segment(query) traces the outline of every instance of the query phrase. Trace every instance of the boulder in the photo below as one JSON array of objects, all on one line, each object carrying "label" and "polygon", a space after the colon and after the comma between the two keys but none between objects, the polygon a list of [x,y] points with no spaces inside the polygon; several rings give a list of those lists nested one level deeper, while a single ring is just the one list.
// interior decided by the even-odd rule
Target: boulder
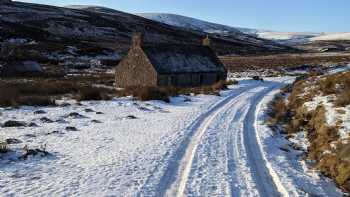
[{"label": "boulder", "polygon": [[25,122],[21,121],[8,120],[10,121],[6,121],[3,125],[3,127],[26,127],[27,125]]},{"label": "boulder", "polygon": [[77,131],[79,130],[75,127],[73,127],[69,126],[64,129],[67,131]]},{"label": "boulder", "polygon": [[9,144],[17,144],[22,143],[22,141],[18,139],[12,138],[8,138],[7,140],[6,138],[6,143]]}]

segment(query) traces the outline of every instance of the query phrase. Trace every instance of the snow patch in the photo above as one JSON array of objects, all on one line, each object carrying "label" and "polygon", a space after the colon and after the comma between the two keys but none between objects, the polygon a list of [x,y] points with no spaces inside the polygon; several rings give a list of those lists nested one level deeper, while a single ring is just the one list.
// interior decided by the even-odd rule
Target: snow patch
[{"label": "snow patch", "polygon": [[350,137],[350,105],[345,107],[335,107],[332,101],[335,99],[333,94],[328,96],[318,96],[314,97],[312,101],[306,102],[304,105],[307,109],[309,111],[315,110],[317,107],[321,105],[325,107],[326,113],[325,112],[326,119],[326,123],[330,126],[339,126],[338,132],[340,136],[340,139],[344,141]]}]

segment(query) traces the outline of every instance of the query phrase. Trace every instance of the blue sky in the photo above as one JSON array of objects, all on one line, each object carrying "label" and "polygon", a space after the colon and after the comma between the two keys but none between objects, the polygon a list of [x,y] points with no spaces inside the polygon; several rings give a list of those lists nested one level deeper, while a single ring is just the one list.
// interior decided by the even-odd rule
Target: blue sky
[{"label": "blue sky", "polygon": [[131,13],[144,12],[151,12],[174,13],[232,26],[236,26],[281,31],[327,32],[350,32],[350,0],[22,0],[22,1],[63,6],[66,5],[99,5]]}]

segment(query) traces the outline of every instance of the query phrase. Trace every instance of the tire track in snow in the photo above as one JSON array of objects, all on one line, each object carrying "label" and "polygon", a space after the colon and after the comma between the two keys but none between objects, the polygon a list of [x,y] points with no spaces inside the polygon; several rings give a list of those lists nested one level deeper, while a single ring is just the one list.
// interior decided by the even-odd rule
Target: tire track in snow
[{"label": "tire track in snow", "polygon": [[[180,173],[180,176],[177,185],[175,181],[170,189],[169,196],[185,196],[186,186],[191,172],[193,159],[197,151],[197,147],[201,142],[202,137],[206,134],[207,130],[215,118],[231,108],[235,108],[242,112],[239,117],[235,117],[234,119],[241,120],[235,123],[238,124],[242,122],[244,128],[236,129],[235,135],[239,136],[235,141],[236,151],[235,156],[228,158],[229,164],[240,159],[240,155],[246,158],[241,164],[240,167],[245,167],[245,172],[249,172],[249,175],[243,174],[242,175],[246,181],[251,183],[246,183],[246,194],[248,194],[254,190],[258,190],[258,195],[263,196],[289,196],[279,179],[277,175],[266,160],[262,151],[260,145],[257,141],[257,137],[255,128],[257,105],[263,98],[267,94],[274,89],[281,86],[279,84],[269,83],[266,85],[250,89],[234,98],[217,111],[207,120],[203,122],[203,126],[199,127],[198,134],[189,147],[190,148],[183,159],[183,169]],[[235,194],[239,193],[232,180],[229,180],[231,195],[236,196]],[[258,92],[249,92],[253,89]],[[229,172],[232,172],[232,166]],[[239,101],[243,99],[243,103]],[[234,109],[232,113],[236,113]],[[253,179],[253,183],[249,182]]]},{"label": "tire track in snow", "polygon": [[[243,130],[241,131],[240,144],[235,146],[240,146],[240,149],[244,148],[248,159],[248,166],[255,184],[255,186],[261,196],[281,196],[283,189],[279,183],[274,182],[278,179],[272,177],[271,170],[267,167],[268,163],[264,158],[261,148],[257,141],[255,126],[257,105],[264,96],[275,88],[279,87],[280,84],[273,82],[267,82],[262,85],[255,84],[241,89],[234,90],[234,92],[216,104],[206,112],[199,116],[189,127],[185,137],[175,151],[169,152],[165,155],[160,164],[154,169],[152,174],[140,190],[139,196],[185,196],[186,185],[190,176],[195,154],[204,134],[217,116],[228,108],[233,107],[240,97],[255,88],[263,88],[263,90],[251,94],[251,96],[243,97],[247,106],[240,109],[243,113],[239,119],[242,120]],[[237,194],[240,188],[236,188],[231,179],[229,184],[231,195]],[[228,158],[231,165],[237,157],[235,158]],[[160,180],[158,176],[153,176],[154,173],[162,174]],[[229,172],[234,168],[230,167]]]},{"label": "tire track in snow", "polygon": [[[200,127],[215,111],[220,110],[223,106],[229,102],[234,98],[238,96],[246,91],[256,87],[256,84],[252,84],[235,90],[230,95],[219,101],[215,104],[207,111],[202,114],[187,128],[188,132],[186,133],[184,139],[180,143],[176,150],[172,152],[167,152],[164,157],[150,174],[151,174],[140,189],[137,196],[165,196],[167,191],[173,184],[176,180],[179,170],[180,166],[188,148],[193,140],[195,135],[198,133],[197,131]],[[160,173],[164,173],[159,180],[156,174]]]},{"label": "tire track in snow", "polygon": [[265,157],[261,145],[259,142],[256,129],[257,113],[258,106],[263,98],[270,92],[277,88],[281,87],[279,84],[271,86],[257,94],[254,99],[253,98],[248,112],[244,120],[243,127],[244,133],[243,137],[244,139],[244,143],[247,153],[248,158],[248,162],[254,175],[253,177],[255,180],[260,195],[265,197],[274,196],[289,196],[288,192],[284,187],[279,178],[277,174],[273,169],[270,164]]},{"label": "tire track in snow", "polygon": [[[261,86],[255,86],[255,87],[247,89],[242,93],[232,98],[218,109],[202,121],[201,125],[197,129],[196,135],[192,139],[192,141],[187,148],[185,155],[181,159],[181,165],[178,169],[178,174],[177,180],[173,181],[171,185],[168,189],[166,195],[169,196],[173,196],[175,195],[179,197],[185,196],[186,186],[190,175],[194,157],[196,153],[199,143],[214,119],[220,114],[235,104],[238,98],[244,95],[251,90]],[[273,181],[268,173],[263,173],[264,179],[260,177],[262,174],[255,175],[257,169],[256,164],[253,159],[254,155],[252,151],[247,151],[247,155],[251,155],[248,159],[249,164],[254,166],[249,166],[255,181],[258,190],[260,195],[265,196],[270,196],[271,194],[274,196],[280,196],[277,190]],[[274,88],[270,88],[266,91],[261,91],[256,93],[260,97],[253,95],[254,100],[250,103],[248,102],[247,104],[252,104],[255,108],[250,107],[249,109],[247,117],[251,117],[248,116],[251,111],[255,112],[256,105],[259,98],[262,99],[262,97]],[[244,135],[242,140],[244,140],[243,145],[246,149],[247,147],[245,135]],[[259,181],[268,181],[269,184],[264,184]],[[247,118],[245,117],[243,122],[247,122]],[[263,169],[258,169],[266,172],[265,168]],[[244,131],[246,131],[247,127],[246,129],[244,125]]]}]

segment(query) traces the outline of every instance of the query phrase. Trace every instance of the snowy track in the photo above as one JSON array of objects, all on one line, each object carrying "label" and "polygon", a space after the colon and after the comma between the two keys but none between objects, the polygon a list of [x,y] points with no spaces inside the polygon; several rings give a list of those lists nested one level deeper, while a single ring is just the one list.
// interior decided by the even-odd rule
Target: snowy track
[{"label": "snowy track", "polygon": [[[280,196],[285,190],[278,181],[278,178],[271,176],[271,172],[267,165],[258,143],[255,128],[255,117],[256,107],[261,99],[268,93],[276,88],[280,87],[280,83],[268,82],[246,87],[241,90],[236,90],[235,92],[216,104],[205,113],[198,117],[188,129],[188,135],[173,154],[171,158],[166,161],[167,165],[162,169],[164,173],[154,191],[155,193],[146,193],[142,189],[140,196],[146,195],[165,196],[237,196]],[[147,186],[152,187],[149,181]]]}]

